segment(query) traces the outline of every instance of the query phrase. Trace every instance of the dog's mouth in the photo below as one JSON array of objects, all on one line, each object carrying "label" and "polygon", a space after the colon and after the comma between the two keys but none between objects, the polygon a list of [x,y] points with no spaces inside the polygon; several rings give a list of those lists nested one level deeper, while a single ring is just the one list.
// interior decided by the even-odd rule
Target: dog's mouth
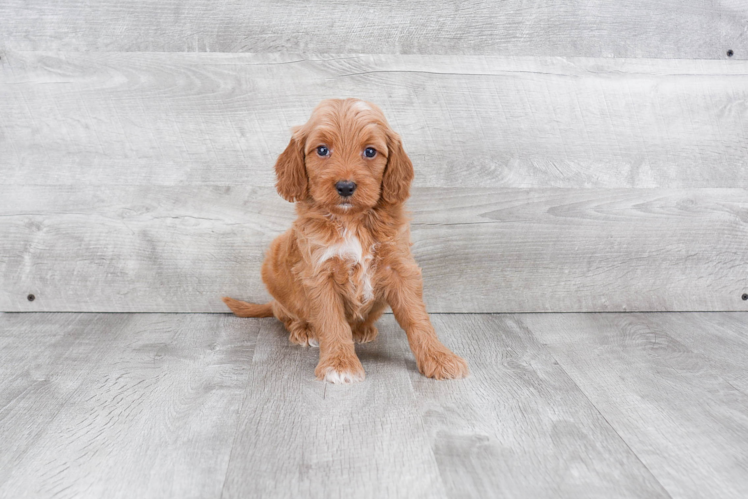
[{"label": "dog's mouth", "polygon": [[353,206],[352,203],[348,202],[349,201],[345,201],[340,203],[339,202],[338,207],[339,207],[345,210],[346,210],[352,207]]}]

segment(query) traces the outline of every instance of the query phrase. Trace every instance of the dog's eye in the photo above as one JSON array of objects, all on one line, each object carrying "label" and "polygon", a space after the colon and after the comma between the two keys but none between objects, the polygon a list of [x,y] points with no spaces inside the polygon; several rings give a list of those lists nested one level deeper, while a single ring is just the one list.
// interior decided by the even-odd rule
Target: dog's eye
[{"label": "dog's eye", "polygon": [[374,148],[369,147],[364,150],[364,156],[367,158],[373,158],[375,157],[377,152]]},{"label": "dog's eye", "polygon": [[319,157],[325,157],[329,155],[329,150],[326,146],[322,146],[322,145],[317,147],[316,151]]}]

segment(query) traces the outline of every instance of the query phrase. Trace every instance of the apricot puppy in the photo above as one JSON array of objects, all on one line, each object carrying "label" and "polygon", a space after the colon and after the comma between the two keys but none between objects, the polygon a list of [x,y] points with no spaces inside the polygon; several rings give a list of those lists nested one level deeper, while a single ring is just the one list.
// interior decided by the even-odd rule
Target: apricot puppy
[{"label": "apricot puppy", "polygon": [[290,229],[273,241],[262,266],[262,278],[274,300],[264,305],[248,303],[225,297],[224,301],[238,317],[277,317],[290,333],[290,341],[302,345],[319,345],[320,357],[314,375],[331,383],[349,383],[364,380],[365,372],[354,351],[354,342],[370,342],[378,336],[375,324],[388,303],[405,332],[421,373],[436,379],[462,378],[468,374],[467,364],[438,340],[423,302],[421,272],[411,253],[410,230],[403,208],[414,175],[412,163],[403,149],[400,137],[391,129],[378,106],[356,99],[331,99],[319,103],[306,125],[294,128],[290,143],[276,161],[277,190],[285,200],[296,203],[297,218]]}]

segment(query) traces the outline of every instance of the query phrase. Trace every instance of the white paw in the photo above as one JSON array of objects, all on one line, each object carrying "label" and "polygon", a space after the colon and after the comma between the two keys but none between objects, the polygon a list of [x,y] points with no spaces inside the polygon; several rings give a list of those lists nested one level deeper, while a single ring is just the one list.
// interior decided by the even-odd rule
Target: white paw
[{"label": "white paw", "polygon": [[312,347],[319,347],[319,342],[314,338],[308,338],[308,345]]},{"label": "white paw", "polygon": [[329,382],[335,384],[350,384],[356,382],[360,382],[364,380],[365,376],[364,372],[360,373],[339,372],[329,367],[325,374],[324,381]]}]

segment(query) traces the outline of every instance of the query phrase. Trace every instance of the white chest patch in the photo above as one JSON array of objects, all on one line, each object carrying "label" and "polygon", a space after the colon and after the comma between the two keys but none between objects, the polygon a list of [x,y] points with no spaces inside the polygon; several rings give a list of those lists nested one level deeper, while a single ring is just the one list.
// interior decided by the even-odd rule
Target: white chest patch
[{"label": "white chest patch", "polygon": [[361,263],[364,257],[362,247],[358,238],[347,231],[344,231],[343,240],[326,248],[318,262],[320,264],[332,258],[337,257],[346,260],[350,260],[356,263]]},{"label": "white chest patch", "polygon": [[[364,252],[360,241],[355,235],[348,231],[343,231],[342,240],[326,248],[317,261],[318,266],[328,260],[336,257],[349,262],[354,265],[353,271],[351,275],[351,280],[353,284],[363,297],[365,303],[373,299],[373,288],[371,280],[371,262],[373,258],[372,252]],[[358,269],[355,268],[357,264]]]}]

